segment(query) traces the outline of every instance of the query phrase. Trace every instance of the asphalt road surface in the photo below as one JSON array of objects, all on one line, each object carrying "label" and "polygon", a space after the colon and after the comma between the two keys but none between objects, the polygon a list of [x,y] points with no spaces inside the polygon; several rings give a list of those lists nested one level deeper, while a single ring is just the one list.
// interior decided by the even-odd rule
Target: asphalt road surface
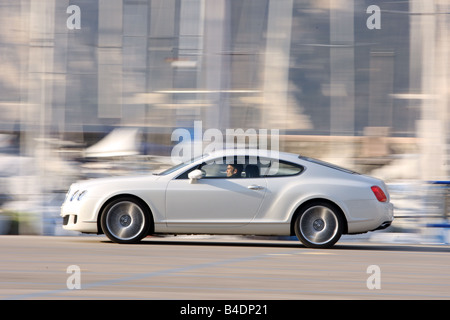
[{"label": "asphalt road surface", "polygon": [[104,236],[70,237],[20,236],[0,236],[0,299],[24,300],[31,299],[146,299],[188,300],[217,299],[223,300],[358,299],[450,299],[450,246],[412,245],[340,242],[333,249],[321,250],[304,248],[299,242],[261,239],[247,239],[234,237],[149,237],[136,245],[121,245],[112,243]]}]

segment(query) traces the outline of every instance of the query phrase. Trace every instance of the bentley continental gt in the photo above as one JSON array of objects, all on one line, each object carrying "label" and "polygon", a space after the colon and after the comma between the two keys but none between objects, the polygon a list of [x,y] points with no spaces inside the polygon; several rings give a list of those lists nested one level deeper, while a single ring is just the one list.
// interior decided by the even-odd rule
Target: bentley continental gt
[{"label": "bentley continental gt", "polygon": [[150,234],[197,234],[295,236],[307,247],[318,248],[328,248],[334,245],[343,234],[357,234],[387,228],[394,220],[393,209],[385,183],[380,180],[315,159],[294,154],[279,152],[275,158],[268,151],[266,156],[259,150],[234,149],[215,152],[172,167],[162,172],[131,177],[117,177],[96,179],[78,182],[71,185],[61,209],[64,229],[88,233],[104,234],[112,241],[118,243],[136,243]]}]

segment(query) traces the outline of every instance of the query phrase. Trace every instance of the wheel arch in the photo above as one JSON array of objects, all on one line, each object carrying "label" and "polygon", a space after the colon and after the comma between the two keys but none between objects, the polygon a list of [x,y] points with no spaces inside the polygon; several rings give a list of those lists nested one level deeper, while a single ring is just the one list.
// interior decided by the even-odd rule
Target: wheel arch
[{"label": "wheel arch", "polygon": [[320,197],[316,198],[310,199],[300,204],[294,212],[294,213],[291,218],[290,227],[290,234],[291,236],[295,235],[295,222],[299,214],[308,206],[314,203],[320,203],[318,202],[330,204],[335,207],[340,215],[344,222],[343,230],[343,234],[349,233],[348,232],[348,222],[345,214],[342,208],[335,202],[325,198],[321,198]]},{"label": "wheel arch", "polygon": [[106,200],[101,206],[97,216],[97,222],[98,234],[104,234],[101,224],[101,218],[104,210],[107,205],[113,201],[122,198],[131,198],[135,200],[140,204],[146,208],[148,210],[151,221],[150,228],[148,232],[148,234],[152,234],[154,231],[154,219],[152,211],[149,205],[141,198],[133,194],[125,193],[121,194],[118,194],[111,197]]}]

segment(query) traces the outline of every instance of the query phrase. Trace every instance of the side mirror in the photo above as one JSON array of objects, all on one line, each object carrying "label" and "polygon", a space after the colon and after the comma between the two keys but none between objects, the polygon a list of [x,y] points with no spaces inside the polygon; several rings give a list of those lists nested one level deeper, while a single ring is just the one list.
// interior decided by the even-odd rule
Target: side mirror
[{"label": "side mirror", "polygon": [[198,182],[196,181],[202,178],[203,178],[204,174],[201,170],[197,169],[195,170],[194,170],[188,174],[188,178],[190,179],[190,183],[192,184]]}]

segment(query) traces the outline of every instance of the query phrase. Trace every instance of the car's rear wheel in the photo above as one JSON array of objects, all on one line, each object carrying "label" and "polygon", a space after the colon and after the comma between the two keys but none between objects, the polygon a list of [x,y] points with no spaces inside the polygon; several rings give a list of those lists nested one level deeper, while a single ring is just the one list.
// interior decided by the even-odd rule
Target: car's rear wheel
[{"label": "car's rear wheel", "polygon": [[295,223],[295,233],[298,238],[306,247],[315,248],[328,248],[333,246],[340,238],[343,232],[344,223],[340,211],[336,206],[326,202],[316,202],[310,204],[303,208],[297,217]]},{"label": "car's rear wheel", "polygon": [[138,242],[147,235],[151,225],[150,213],[147,207],[135,198],[128,197],[112,200],[104,209],[101,218],[101,223],[102,229],[106,236],[112,241],[118,243],[134,243]]}]

